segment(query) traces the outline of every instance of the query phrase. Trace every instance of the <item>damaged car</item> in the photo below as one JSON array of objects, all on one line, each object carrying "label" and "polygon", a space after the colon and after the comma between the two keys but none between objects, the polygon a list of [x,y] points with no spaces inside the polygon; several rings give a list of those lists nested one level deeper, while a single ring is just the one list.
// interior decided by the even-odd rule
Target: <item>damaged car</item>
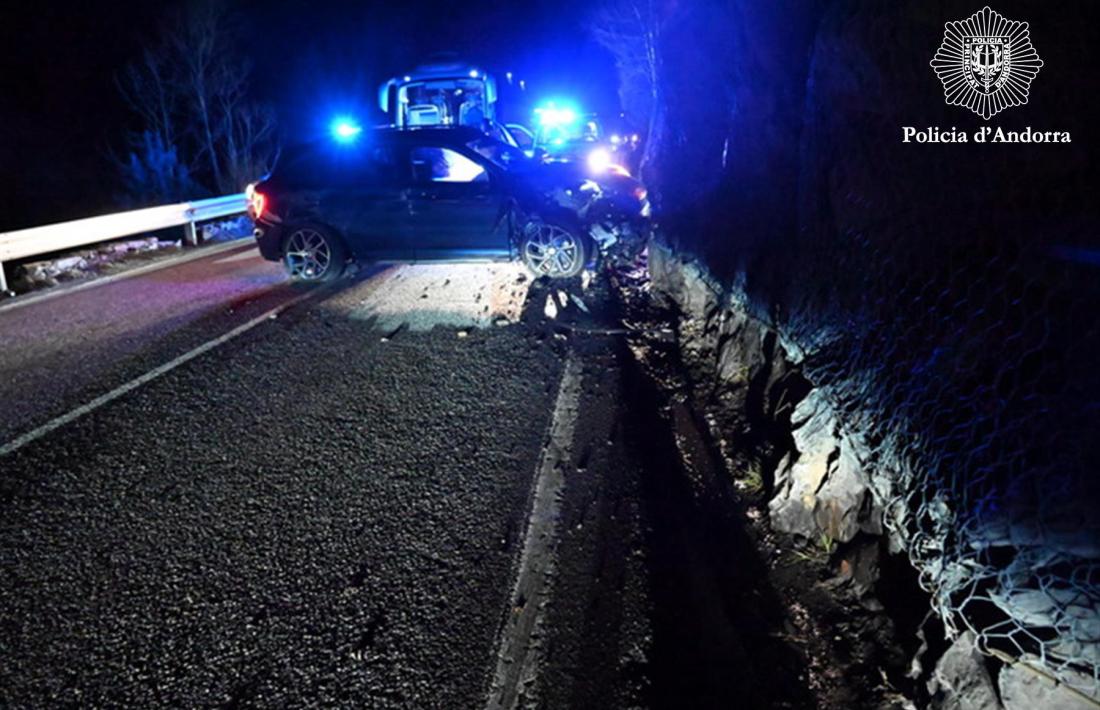
[{"label": "damaged car", "polygon": [[294,280],[323,281],[339,277],[352,262],[522,261],[535,275],[561,279],[576,276],[622,240],[641,240],[650,210],[646,190],[637,180],[616,173],[590,174],[573,164],[544,164],[474,128],[384,129],[363,132],[352,142],[306,145],[288,151],[270,176],[248,188],[249,211],[256,224],[255,237],[262,256],[282,262]]}]

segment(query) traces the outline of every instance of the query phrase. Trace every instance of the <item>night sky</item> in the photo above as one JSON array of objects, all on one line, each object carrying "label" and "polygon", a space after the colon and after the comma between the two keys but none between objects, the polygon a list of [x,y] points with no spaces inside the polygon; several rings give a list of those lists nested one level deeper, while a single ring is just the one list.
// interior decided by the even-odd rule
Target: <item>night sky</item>
[{"label": "night sky", "polygon": [[[407,71],[433,52],[453,51],[496,72],[501,80],[506,70],[526,79],[531,99],[559,96],[575,96],[585,108],[605,113],[617,111],[616,81],[611,57],[593,42],[582,27],[592,4],[573,0],[526,0],[522,3],[464,2],[333,2],[232,0],[244,36],[240,48],[255,64],[251,81],[255,98],[275,105],[283,134],[292,139],[325,123],[333,113],[352,111],[372,122],[383,120],[375,105],[378,86],[389,77]],[[157,31],[176,2],[157,3],[122,0],[109,3],[38,3],[7,13],[0,35],[6,55],[7,78],[0,116],[4,137],[0,144],[0,231],[113,211],[120,192],[110,154],[124,150],[126,130],[140,129],[115,88],[115,77]],[[516,108],[509,118],[526,119]]]}]

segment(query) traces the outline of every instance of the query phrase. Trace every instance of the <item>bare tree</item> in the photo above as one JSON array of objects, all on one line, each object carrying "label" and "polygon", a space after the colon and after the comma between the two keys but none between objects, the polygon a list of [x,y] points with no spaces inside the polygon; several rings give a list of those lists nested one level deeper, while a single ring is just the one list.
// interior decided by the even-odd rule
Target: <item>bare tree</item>
[{"label": "bare tree", "polygon": [[145,130],[159,136],[164,145],[175,150],[193,175],[212,191],[235,192],[267,172],[277,152],[274,111],[258,105],[248,97],[248,82],[251,66],[237,50],[236,18],[215,0],[194,0],[170,16],[160,40],[124,71],[118,83],[124,97],[145,124]]},{"label": "bare tree", "polygon": [[181,201],[203,190],[191,177],[191,170],[180,154],[180,93],[176,87],[174,70],[169,63],[170,57],[160,48],[144,50],[140,58],[126,67],[116,80],[120,92],[129,106],[140,117],[143,128],[127,134],[125,151],[121,155],[112,149],[109,153],[121,176],[125,203],[132,206]]},{"label": "bare tree", "polygon": [[[226,190],[238,189],[269,172],[277,160],[279,151],[276,135],[276,122],[274,113],[269,107],[250,104],[241,106],[226,102],[221,109],[219,132],[224,138],[226,161],[224,179],[229,186]],[[256,146],[271,147],[265,150],[256,150]]]},{"label": "bare tree", "polygon": [[181,87],[189,100],[190,116],[197,146],[195,158],[205,162],[215,186],[220,190],[228,189],[226,171],[234,157],[225,150],[228,137],[223,120],[224,113],[235,111],[244,104],[249,66],[238,55],[233,45],[234,35],[230,19],[222,4],[208,0],[202,0],[188,4],[174,20],[175,30],[167,36],[171,55],[176,58]]},{"label": "bare tree", "polygon": [[660,0],[607,0],[592,16],[589,26],[592,36],[614,56],[619,77],[619,92],[623,108],[628,114],[643,117],[646,124],[645,140],[639,169],[644,173],[661,147],[664,135],[665,114],[661,84],[661,35],[668,18]]},{"label": "bare tree", "polygon": [[168,58],[163,50],[146,48],[140,59],[128,65],[117,79],[117,85],[124,99],[141,118],[145,126],[144,131],[156,135],[165,145],[172,146],[176,144],[176,129],[179,93],[172,83],[174,79],[173,68],[166,65]]}]

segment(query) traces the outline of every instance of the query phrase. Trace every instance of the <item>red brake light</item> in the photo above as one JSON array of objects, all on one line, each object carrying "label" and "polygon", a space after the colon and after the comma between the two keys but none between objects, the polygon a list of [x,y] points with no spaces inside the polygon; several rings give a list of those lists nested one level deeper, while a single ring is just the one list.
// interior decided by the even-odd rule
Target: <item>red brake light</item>
[{"label": "red brake light", "polygon": [[249,198],[249,203],[248,207],[249,213],[253,220],[259,219],[263,214],[266,204],[266,196],[262,193],[252,188]]}]

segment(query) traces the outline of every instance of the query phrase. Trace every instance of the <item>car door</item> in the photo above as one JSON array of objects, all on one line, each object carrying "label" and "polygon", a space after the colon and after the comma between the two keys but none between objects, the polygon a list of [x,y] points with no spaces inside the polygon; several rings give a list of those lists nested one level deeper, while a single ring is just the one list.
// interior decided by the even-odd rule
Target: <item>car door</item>
[{"label": "car door", "polygon": [[356,258],[410,260],[416,256],[408,235],[409,206],[406,198],[408,185],[406,165],[391,146],[379,145],[344,154],[334,167],[332,178],[333,189],[326,191],[320,211],[330,223],[342,233]]},{"label": "car door", "polygon": [[409,192],[410,229],[415,240],[417,260],[448,260],[453,259],[506,258],[510,252],[506,221],[502,219],[504,200],[503,193],[495,183],[489,170],[480,160],[449,147],[419,145],[410,148],[409,155],[412,171],[412,187]]}]

